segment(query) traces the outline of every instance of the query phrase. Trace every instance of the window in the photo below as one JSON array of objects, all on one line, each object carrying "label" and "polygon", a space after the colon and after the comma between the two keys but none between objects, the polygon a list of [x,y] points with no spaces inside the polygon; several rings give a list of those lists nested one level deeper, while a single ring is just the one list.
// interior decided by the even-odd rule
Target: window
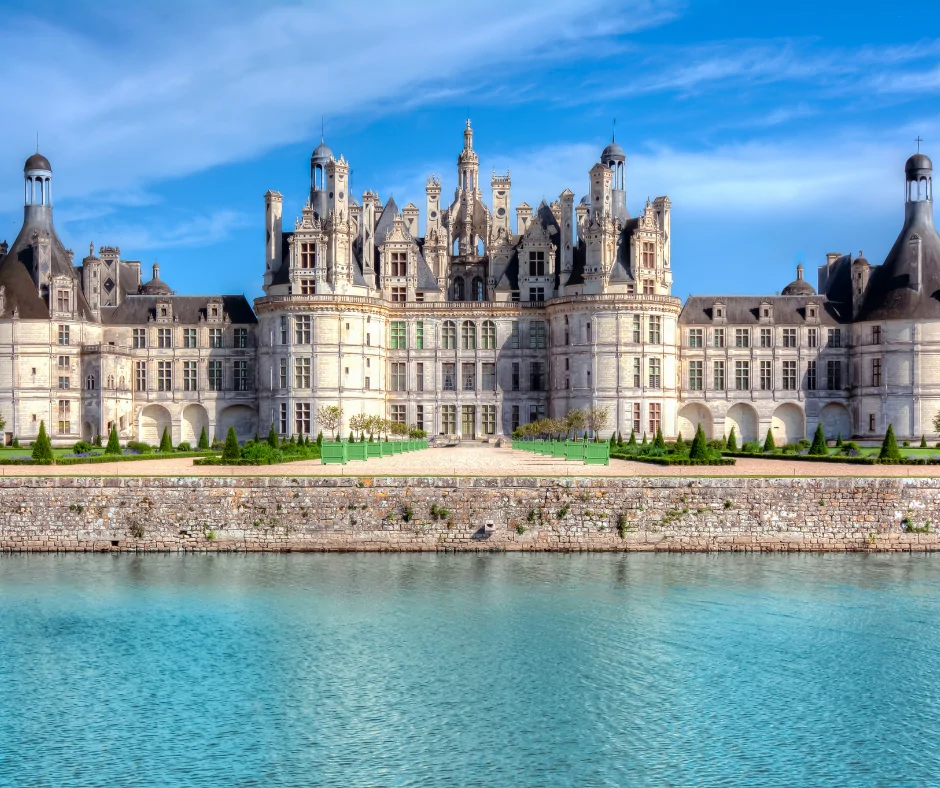
[{"label": "window", "polygon": [[249,390],[249,383],[248,360],[236,360],[234,363],[234,387],[236,391],[244,392]]},{"label": "window", "polygon": [[828,346],[832,348],[837,348],[841,347],[841,334],[840,329],[837,328],[833,329],[828,329]]},{"label": "window", "polygon": [[70,414],[70,401],[66,400],[58,400],[58,432],[61,433],[67,434],[71,432]]},{"label": "window", "polygon": [[513,432],[520,427],[520,409],[518,405],[513,405],[511,408],[511,428]]},{"label": "window", "polygon": [[736,390],[749,390],[750,386],[749,373],[749,361],[735,361],[735,386]]},{"label": "window", "polygon": [[533,349],[541,349],[545,348],[545,325],[544,321],[530,321],[529,328],[529,346]]},{"label": "window", "polygon": [[394,277],[403,277],[407,275],[407,252],[390,252],[390,275]]},{"label": "window", "polygon": [[288,407],[287,403],[280,403],[279,408],[279,433],[283,435],[287,434],[288,428]]},{"label": "window", "polygon": [[815,360],[811,360],[807,362],[806,390],[816,390],[817,386],[817,365]]},{"label": "window", "polygon": [[311,407],[310,403],[295,403],[295,432],[306,435],[311,434]]},{"label": "window", "polygon": [[69,356],[57,356],[57,362],[58,368],[61,370],[70,371],[70,361]]},{"label": "window", "polygon": [[407,288],[400,286],[393,286],[391,289],[391,301],[399,303],[407,301]]},{"label": "window", "polygon": [[58,376],[58,389],[71,389],[71,380],[69,376]]},{"label": "window", "polygon": [[740,348],[745,348],[749,347],[749,330],[745,328],[737,328],[735,331],[735,347]]},{"label": "window", "polygon": [[132,336],[133,348],[138,349],[142,349],[147,347],[146,338],[146,329],[142,328],[134,328],[132,331]]},{"label": "window", "polygon": [[279,323],[280,344],[284,345],[288,344],[289,334],[289,320],[287,316],[280,316]]},{"label": "window", "polygon": [[197,391],[197,370],[195,361],[183,361],[183,387],[184,391]]},{"label": "window", "polygon": [[520,346],[519,335],[519,321],[513,320],[511,326],[510,347],[517,350]]},{"label": "window", "polygon": [[448,391],[456,391],[456,365],[453,363],[444,363],[442,366],[442,376],[443,390]]},{"label": "window", "polygon": [[782,386],[784,390],[796,390],[796,361],[784,361],[782,364]]},{"label": "window", "polygon": [[688,339],[690,348],[699,348],[703,347],[703,329],[699,328],[689,329]]},{"label": "window", "polygon": [[703,388],[703,361],[698,360],[689,362],[689,389],[695,391],[701,391]]},{"label": "window", "polygon": [[585,325],[585,339],[587,344],[591,344],[592,340],[592,324],[589,318]]},{"label": "window", "polygon": [[492,350],[496,348],[496,326],[494,322],[488,320],[483,322],[481,336],[481,349],[488,350]]},{"label": "window", "polygon": [[416,412],[415,425],[417,429],[421,430],[425,430],[425,426],[424,405],[416,405]]},{"label": "window", "polygon": [[288,387],[288,361],[285,357],[278,359],[278,388],[285,389]]},{"label": "window", "polygon": [[641,388],[641,358],[633,358],[633,388]]},{"label": "window", "polygon": [[172,390],[172,362],[168,361],[157,361],[158,387],[158,391],[168,392]]},{"label": "window", "polygon": [[660,359],[652,358],[648,360],[649,384],[649,388],[661,388],[661,364]]},{"label": "window", "polygon": [[70,330],[68,325],[58,325],[58,344],[61,346],[68,346],[70,343]]},{"label": "window", "polygon": [[294,321],[295,325],[295,343],[300,345],[311,344],[312,332],[312,317],[309,315],[300,315],[295,317]]},{"label": "window", "polygon": [[716,390],[725,390],[726,386],[725,375],[725,361],[713,361],[713,388]]},{"label": "window", "polygon": [[463,363],[461,371],[462,389],[465,391],[474,391],[476,387],[475,382],[475,364],[471,362],[472,363]]},{"label": "window", "polygon": [[371,388],[371,377],[367,375],[364,379],[364,389],[366,390],[370,390]]},{"label": "window", "polygon": [[645,268],[655,268],[655,247],[653,242],[643,241],[641,247],[641,265]]},{"label": "window", "polygon": [[295,385],[296,388],[306,389],[311,388],[311,358],[296,358],[294,361]]},{"label": "window", "polygon": [[305,242],[300,244],[300,268],[305,269],[313,269],[316,265],[316,244]]},{"label": "window", "polygon": [[641,344],[641,316],[634,313],[632,323],[632,340],[634,344]]},{"label": "window", "polygon": [[876,415],[872,412],[869,416],[869,431],[873,433],[876,429]]},{"label": "window", "polygon": [[529,277],[541,277],[545,276],[545,251],[529,251]]},{"label": "window", "polygon": [[882,386],[882,362],[881,358],[873,358],[871,361],[871,368],[872,386]]},{"label": "window", "polygon": [[300,292],[301,295],[316,295],[316,283],[314,279],[308,278],[303,278],[299,280]]},{"label": "window", "polygon": [[496,405],[483,405],[482,408],[481,420],[482,432],[486,435],[494,435],[496,431]]},{"label": "window", "polygon": [[545,300],[545,291],[544,287],[529,287],[529,302],[541,302]]},{"label": "window", "polygon": [[496,391],[496,365],[493,363],[483,363],[481,366],[481,384],[482,390],[489,391]]},{"label": "window", "polygon": [[797,332],[796,328],[785,328],[783,331],[783,346],[786,348],[795,348],[797,345]]},{"label": "window", "polygon": [[406,406],[403,404],[392,404],[390,407],[390,419],[393,423],[402,424],[406,423]]},{"label": "window", "polygon": [[193,349],[197,347],[197,338],[196,329],[192,328],[185,328],[183,331],[183,347],[187,349]]},{"label": "window", "polygon": [[519,362],[512,362],[511,379],[511,391],[520,391],[520,366]]},{"label": "window", "polygon": [[759,367],[760,387],[761,390],[772,390],[773,386],[772,381],[772,362],[768,360],[762,360]]},{"label": "window", "polygon": [[661,344],[661,317],[656,315],[648,317],[648,341],[652,344]]},{"label": "window", "polygon": [[392,390],[398,392],[403,392],[407,390],[406,377],[406,365],[402,362],[393,362],[391,365],[391,378]]},{"label": "window", "polygon": [[827,390],[838,390],[842,389],[841,360],[827,360]]},{"label": "window", "polygon": [[367,333],[366,336],[366,346],[371,346],[371,333]]},{"label": "window", "polygon": [[416,324],[416,349],[424,349],[424,326],[422,321],[418,321]]},{"label": "window", "polygon": [[108,375],[106,379],[107,389],[112,390],[115,388],[114,383],[115,383],[115,379],[113,375]]},{"label": "window", "polygon": [[632,409],[632,428],[635,433],[641,433],[641,403],[634,403]]},{"label": "window", "polygon": [[220,328],[209,328],[209,348],[218,349],[223,347],[223,330]]},{"label": "window", "polygon": [[85,388],[88,390],[95,390],[96,386],[96,381],[94,375],[87,375],[85,383]]},{"label": "window", "polygon": [[243,327],[238,327],[234,329],[234,347],[237,348],[243,349],[248,347],[248,329]]},{"label": "window", "polygon": [[406,323],[403,321],[391,321],[390,326],[390,349],[406,349],[407,345],[406,340]]},{"label": "window", "polygon": [[461,326],[461,348],[465,350],[472,350],[476,349],[476,327],[474,323],[470,321],[464,321]]},{"label": "window", "polygon": [[808,328],[807,331],[807,343],[808,347],[814,348],[818,346],[818,330],[815,328]]},{"label": "window", "polygon": [[444,321],[442,329],[442,345],[443,349],[456,349],[456,323],[452,321]]},{"label": "window", "polygon": [[61,312],[66,312],[70,311],[70,292],[63,290],[57,290],[57,309]]},{"label": "window", "polygon": [[223,369],[222,362],[218,360],[210,360],[207,364],[207,371],[208,387],[210,391],[221,391],[223,388]]},{"label": "window", "polygon": [[172,348],[172,334],[170,328],[159,328],[157,331],[158,348],[163,349],[167,349]]},{"label": "window", "polygon": [[545,381],[544,362],[530,362],[530,390],[535,391],[542,391],[545,387]]},{"label": "window", "polygon": [[649,426],[651,435],[656,435],[661,428],[661,404],[657,403],[649,403]]},{"label": "window", "polygon": [[643,279],[643,295],[655,295],[655,287],[654,280],[650,279]]},{"label": "window", "polygon": [[760,329],[760,348],[768,348],[772,347],[772,329],[764,327]]},{"label": "window", "polygon": [[570,345],[570,338],[569,319],[566,314],[564,317],[564,345]]},{"label": "window", "polygon": [[457,430],[457,417],[455,405],[443,405],[441,408],[441,430],[442,434],[456,434]]},{"label": "window", "polygon": [[721,348],[725,347],[725,328],[715,328],[713,331],[713,343],[714,347]]},{"label": "window", "polygon": [[419,393],[424,391],[424,363],[418,362],[416,365],[416,389]]},{"label": "window", "polygon": [[135,361],[135,390],[139,392],[143,392],[147,391],[147,362],[143,361]]},{"label": "window", "polygon": [[882,331],[881,326],[872,326],[872,344],[881,344],[882,340]]}]

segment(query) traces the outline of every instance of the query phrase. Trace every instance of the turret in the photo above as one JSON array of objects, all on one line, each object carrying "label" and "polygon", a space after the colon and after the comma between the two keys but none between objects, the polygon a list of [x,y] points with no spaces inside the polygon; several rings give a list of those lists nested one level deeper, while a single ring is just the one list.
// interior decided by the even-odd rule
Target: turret
[{"label": "turret", "polygon": [[625,153],[612,137],[612,142],[604,149],[601,155],[601,163],[611,171],[611,183],[610,187],[611,201],[611,212],[614,218],[623,220],[629,217],[626,206],[625,187]]},{"label": "turret", "polygon": [[491,181],[493,218],[491,230],[494,238],[501,228],[508,234],[510,229],[511,183],[511,179],[509,170],[505,175],[497,175],[494,170]]},{"label": "turret", "polygon": [[280,269],[282,261],[282,209],[283,197],[279,192],[269,190],[265,195],[265,216],[266,238],[265,242],[266,254],[265,286],[269,285],[274,273]]},{"label": "turret", "polygon": [[860,312],[864,299],[870,276],[871,270],[870,264],[860,251],[858,257],[852,261],[851,268],[852,296],[852,309],[853,317],[856,317]]},{"label": "turret", "polygon": [[431,229],[441,230],[440,196],[441,192],[440,178],[432,174],[428,178],[426,188],[426,202],[427,206],[426,223],[426,236],[431,234]]},{"label": "turret", "polygon": [[333,155],[321,136],[321,142],[314,150],[311,156],[310,175],[310,202],[317,216],[322,219],[328,214],[328,202],[326,184],[326,168]]}]

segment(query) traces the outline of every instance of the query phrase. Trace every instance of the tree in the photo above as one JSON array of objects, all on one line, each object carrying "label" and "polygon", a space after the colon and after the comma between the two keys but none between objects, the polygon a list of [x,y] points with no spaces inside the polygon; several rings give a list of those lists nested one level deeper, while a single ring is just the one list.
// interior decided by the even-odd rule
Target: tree
[{"label": "tree", "polygon": [[774,438],[772,433],[772,429],[768,428],[763,448],[763,451],[767,453],[774,451],[776,447]]},{"label": "tree", "polygon": [[660,427],[657,427],[655,438],[654,436],[653,446],[658,449],[666,450],[666,446],[664,438]]},{"label": "tree", "polygon": [[39,432],[36,441],[33,442],[32,449],[32,458],[38,462],[47,463],[53,462],[54,458],[51,442],[46,432],[45,428],[44,421],[40,421]]},{"label": "tree", "polygon": [[642,446],[647,446],[648,444],[646,433],[644,430],[642,437],[641,447]]},{"label": "tree", "polygon": [[920,444],[920,448],[924,449],[928,448],[928,447],[925,435],[922,435]]},{"label": "tree", "polygon": [[351,430],[359,434],[360,441],[365,441],[364,433],[367,428],[368,417],[361,413],[350,416],[349,425]]},{"label": "tree", "polygon": [[899,462],[902,458],[895,436],[893,429],[893,425],[889,423],[879,455],[880,462],[893,463]]},{"label": "tree", "polygon": [[279,440],[277,432],[273,422],[272,422],[270,426],[266,441],[271,448],[276,449],[279,447]]},{"label": "tree", "polygon": [[685,442],[680,432],[677,438],[674,445],[674,449],[675,453],[679,453],[684,452],[685,448]]},{"label": "tree", "polygon": [[566,426],[566,434],[576,439],[579,433],[584,430],[586,421],[585,411],[578,409],[569,410],[565,418]]},{"label": "tree", "polygon": [[607,427],[610,415],[610,406],[599,406],[590,409],[585,413],[585,418],[588,429],[593,433],[595,442],[599,441],[599,432]]},{"label": "tree", "polygon": [[161,453],[166,452],[173,452],[173,447],[169,432],[167,427],[165,427],[160,441],[159,450]]},{"label": "tree", "polygon": [[322,431],[319,431],[316,439],[316,443],[318,447],[322,446],[323,440],[323,435]]},{"label": "tree", "polygon": [[700,423],[697,427],[690,450],[690,460],[704,461],[708,459],[708,453],[706,435]]},{"label": "tree", "polygon": [[736,434],[734,425],[732,427],[726,440],[726,451],[737,451],[738,449]]},{"label": "tree", "polygon": [[234,461],[241,458],[241,452],[237,436],[234,427],[230,426],[226,436],[225,445],[222,454],[222,459],[226,461]]},{"label": "tree", "polygon": [[629,448],[636,448],[637,444],[636,434],[635,433],[635,429],[631,429],[629,440],[627,444]]},{"label": "tree", "polygon": [[839,434],[838,432],[837,438],[835,444],[835,448],[840,450],[843,446],[843,440],[840,432]]},{"label": "tree", "polygon": [[317,423],[328,430],[332,432],[334,442],[337,438],[337,433],[342,423],[343,411],[340,406],[332,405],[334,406],[323,405],[318,408],[316,416]]},{"label": "tree", "polygon": [[200,435],[197,448],[201,451],[209,450],[210,446],[206,428],[203,425]]},{"label": "tree", "polygon": [[616,440],[618,446],[622,446],[623,445],[622,434],[618,429]]},{"label": "tree", "polygon": [[822,424],[818,423],[811,446],[809,450],[808,454],[812,456],[824,456],[828,455],[828,450]]},{"label": "tree", "polygon": [[104,453],[108,455],[119,455],[122,453],[117,430],[116,425],[112,425],[107,445],[105,449]]}]

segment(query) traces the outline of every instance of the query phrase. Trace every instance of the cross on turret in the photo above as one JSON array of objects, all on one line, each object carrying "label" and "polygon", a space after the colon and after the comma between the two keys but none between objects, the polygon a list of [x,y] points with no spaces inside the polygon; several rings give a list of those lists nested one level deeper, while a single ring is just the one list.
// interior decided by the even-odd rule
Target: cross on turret
[{"label": "cross on turret", "polygon": [[918,134],[918,137],[914,139],[917,145],[917,152],[920,153],[920,148],[923,141],[923,140]]}]

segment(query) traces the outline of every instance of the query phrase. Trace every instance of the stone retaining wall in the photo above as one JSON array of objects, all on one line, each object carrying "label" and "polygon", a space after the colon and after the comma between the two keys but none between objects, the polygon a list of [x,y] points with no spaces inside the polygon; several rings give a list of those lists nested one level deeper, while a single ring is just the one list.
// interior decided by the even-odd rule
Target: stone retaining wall
[{"label": "stone retaining wall", "polygon": [[693,551],[826,550],[926,551],[940,549],[940,479],[568,478],[353,478],[196,477],[186,478],[23,477],[0,479],[0,551],[114,550],[131,551],[283,551],[596,550]]}]

